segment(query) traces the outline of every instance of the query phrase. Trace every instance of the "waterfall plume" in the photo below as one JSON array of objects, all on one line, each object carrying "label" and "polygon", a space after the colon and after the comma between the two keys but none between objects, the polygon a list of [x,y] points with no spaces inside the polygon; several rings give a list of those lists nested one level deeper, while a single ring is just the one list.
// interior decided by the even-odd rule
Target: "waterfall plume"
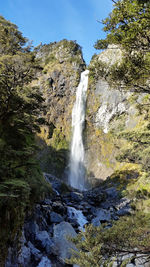
[{"label": "waterfall plume", "polygon": [[72,139],[71,146],[70,159],[69,180],[69,184],[73,187],[80,190],[84,190],[85,188],[85,175],[84,158],[84,154],[83,135],[82,137],[85,120],[86,97],[86,93],[88,84],[88,75],[89,71],[85,69],[85,71],[81,73],[81,79],[76,92],[76,99],[72,112]]}]

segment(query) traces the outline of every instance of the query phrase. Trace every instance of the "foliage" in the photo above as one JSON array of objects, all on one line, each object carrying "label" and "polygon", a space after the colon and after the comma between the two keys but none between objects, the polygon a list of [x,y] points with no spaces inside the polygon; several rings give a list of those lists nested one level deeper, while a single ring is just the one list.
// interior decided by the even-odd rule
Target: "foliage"
[{"label": "foliage", "polygon": [[0,211],[1,215],[0,222],[0,229],[4,229],[0,233],[0,253],[1,257],[0,261],[0,265],[3,265],[3,261],[6,255],[8,247],[21,227],[23,222],[26,209],[30,207],[33,202],[41,198],[51,190],[44,179],[38,165],[36,158],[35,134],[39,129],[37,116],[43,108],[43,99],[37,87],[33,87],[30,85],[31,81],[35,78],[36,70],[38,66],[34,55],[26,45],[27,40],[18,30],[17,26],[6,20],[2,17],[0,17]]},{"label": "foliage", "polygon": [[101,40],[97,41],[96,45],[95,45],[97,49],[101,49],[105,48],[110,44],[118,44],[129,50],[138,49],[143,50],[147,50],[150,42],[149,37],[150,15],[150,1],[128,0],[119,0],[115,2],[113,11],[110,14],[106,19],[101,22],[104,24],[104,31],[107,32],[107,36],[105,40]]},{"label": "foliage", "polygon": [[27,44],[27,39],[23,37],[21,32],[19,31],[17,26],[14,24],[4,19],[4,17],[0,16],[0,54],[8,54],[13,55],[17,53],[18,51],[23,52],[27,51],[29,50],[29,46],[26,46],[26,48],[25,48],[26,42]]},{"label": "foliage", "polygon": [[[135,101],[138,112],[137,116],[141,119],[135,128],[118,133],[119,139],[125,139],[120,149],[120,154],[117,159],[127,166],[126,170],[120,168],[108,179],[107,179],[104,186],[115,186],[119,189],[121,194],[128,195],[131,199],[135,198],[133,205],[135,213],[128,217],[124,217],[116,222],[112,222],[113,226],[110,228],[106,225],[96,228],[91,225],[87,226],[85,232],[80,233],[78,237],[74,241],[77,247],[78,251],[74,251],[74,254],[70,262],[82,266],[112,266],[114,260],[120,266],[126,266],[127,263],[135,263],[135,259],[145,257],[145,261],[150,262],[150,234],[149,230],[150,226],[150,212],[149,208],[150,186],[149,178],[150,172],[150,151],[149,147],[150,141],[149,113],[150,109],[149,95],[150,91],[149,81],[150,65],[150,49],[149,51],[150,40],[149,36],[150,32],[150,1],[144,0],[114,0],[114,8],[108,17],[101,22],[104,24],[104,31],[108,34],[104,40],[98,40],[95,46],[98,49],[113,48],[121,49],[122,55],[119,61],[109,66],[106,61],[100,61],[98,57],[93,58],[93,66],[91,63],[91,74],[92,78],[103,77],[108,81],[110,85],[121,90],[129,90],[147,94],[141,94],[141,99],[136,97]],[[125,257],[128,262],[124,262]],[[130,257],[129,262],[127,257]]]},{"label": "foliage", "polygon": [[103,266],[112,266],[111,264],[115,261],[121,265],[118,266],[127,266],[122,264],[128,263],[124,260],[126,255],[129,257],[128,261],[134,263],[135,259],[139,257],[145,257],[145,261],[149,261],[150,249],[150,235],[149,231],[150,223],[150,214],[136,213],[132,216],[128,217],[124,217],[118,221],[114,223],[112,227],[108,229],[105,225],[98,227],[94,227],[91,225],[87,226],[85,232],[80,233],[74,240],[76,246],[79,251],[74,251],[74,255],[69,262],[73,264],[77,264],[82,267],[87,266],[91,267],[100,266],[103,264]]},{"label": "foliage", "polygon": [[149,85],[147,81],[149,76],[150,66],[150,52],[149,48],[150,40],[149,36],[150,32],[150,1],[128,0],[119,0],[115,2],[113,11],[110,14],[106,19],[101,22],[104,24],[104,30],[107,34],[105,40],[98,40],[95,46],[98,49],[102,49],[106,48],[110,44],[114,44],[120,47],[124,52],[124,56],[121,61],[119,67],[117,63],[114,67],[113,65],[110,71],[111,74],[109,78],[114,83],[118,82],[121,86],[129,88],[133,87],[134,90],[140,91],[144,91],[149,92],[150,90]]}]

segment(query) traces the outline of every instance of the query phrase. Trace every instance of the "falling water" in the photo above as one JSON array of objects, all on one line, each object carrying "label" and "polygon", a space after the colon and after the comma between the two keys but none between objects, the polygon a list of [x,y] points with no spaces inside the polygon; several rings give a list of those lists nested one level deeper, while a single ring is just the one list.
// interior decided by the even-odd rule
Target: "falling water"
[{"label": "falling water", "polygon": [[71,219],[76,220],[79,225],[79,230],[85,231],[84,230],[85,223],[86,225],[88,222],[86,218],[83,214],[81,210],[78,210],[73,207],[67,207],[68,213],[68,217]]},{"label": "falling water", "polygon": [[85,188],[85,178],[84,157],[84,149],[82,135],[85,119],[85,110],[86,98],[86,94],[88,83],[88,75],[89,71],[87,70],[81,73],[81,78],[76,94],[76,99],[72,112],[72,126],[73,134],[71,146],[70,162],[69,181],[69,182],[71,186],[80,190],[84,190]]}]

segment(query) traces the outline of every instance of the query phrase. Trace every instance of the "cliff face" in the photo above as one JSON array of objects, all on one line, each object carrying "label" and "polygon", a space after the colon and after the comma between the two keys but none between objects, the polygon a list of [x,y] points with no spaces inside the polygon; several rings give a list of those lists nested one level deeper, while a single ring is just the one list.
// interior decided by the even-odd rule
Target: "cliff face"
[{"label": "cliff face", "polygon": [[53,43],[39,47],[37,50],[37,60],[38,58],[43,69],[43,70],[38,72],[37,76],[38,80],[34,84],[38,85],[45,99],[45,104],[46,108],[44,112],[44,117],[46,121],[41,127],[41,131],[37,138],[38,144],[40,148],[38,155],[41,163],[41,167],[43,171],[55,174],[56,175],[61,176],[67,164],[68,158],[69,149],[71,133],[71,114],[73,105],[75,98],[76,88],[78,85],[80,78],[80,74],[85,68],[85,63],[82,56],[82,52],[80,46],[74,41],[61,40],[63,41]]},{"label": "cliff face", "polygon": [[[119,167],[123,167],[124,164],[116,161],[116,157],[120,151],[121,148],[128,145],[126,141],[120,138],[117,138],[119,134],[123,131],[135,129],[143,122],[143,115],[139,114],[137,107],[137,104],[143,101],[145,94],[137,94],[131,90],[132,91],[126,91],[122,89],[113,87],[108,82],[107,76],[108,77],[111,66],[120,62],[122,57],[122,52],[118,47],[112,46],[98,55],[93,57],[89,67],[90,71],[89,78],[89,83],[87,105],[86,128],[86,147],[86,160],[87,174],[90,180],[94,177],[96,178],[105,179],[109,176]],[[103,69],[105,69],[105,77],[103,74]]]},{"label": "cliff face", "polygon": [[[116,64],[120,64],[122,56],[122,52],[118,47],[112,46],[98,55],[93,57],[89,66],[89,79],[86,114],[86,120],[84,134],[87,176],[91,183],[96,178],[104,180],[116,170],[124,167],[125,163],[119,163],[116,158],[122,148],[129,145],[127,141],[117,136],[123,131],[137,129],[145,120],[144,115],[140,114],[136,104],[144,102],[145,94],[134,93],[132,89],[127,91],[113,86],[108,78],[110,74],[110,67]],[[72,109],[75,99],[76,89],[79,83],[81,73],[85,68],[85,63],[82,57],[81,49],[78,44],[72,41],[63,40],[57,43],[54,43],[40,47],[37,52],[37,57],[41,64],[42,68],[37,75],[38,80],[34,83],[39,86],[42,93],[45,99],[45,104],[46,108],[44,112],[45,123],[41,125],[41,133],[38,134],[37,140],[39,148],[38,158],[40,159],[41,167],[44,172],[51,173],[61,177],[68,164],[68,157],[70,148],[71,136],[71,117]]]}]

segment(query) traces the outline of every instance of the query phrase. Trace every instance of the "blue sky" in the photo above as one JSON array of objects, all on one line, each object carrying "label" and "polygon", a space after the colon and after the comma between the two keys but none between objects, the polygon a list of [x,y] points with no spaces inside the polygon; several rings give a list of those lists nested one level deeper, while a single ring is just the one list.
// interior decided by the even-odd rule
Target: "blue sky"
[{"label": "blue sky", "polygon": [[93,54],[98,52],[93,48],[93,46],[97,39],[104,38],[105,35],[102,30],[102,25],[96,21],[101,20],[105,18],[111,12],[112,8],[112,0],[1,0],[0,7],[0,14],[18,26],[23,35],[33,41],[33,45],[35,46],[42,42],[42,44],[48,43],[65,39],[72,40],[76,40],[78,44],[82,46],[83,52],[83,56],[88,64]]}]

